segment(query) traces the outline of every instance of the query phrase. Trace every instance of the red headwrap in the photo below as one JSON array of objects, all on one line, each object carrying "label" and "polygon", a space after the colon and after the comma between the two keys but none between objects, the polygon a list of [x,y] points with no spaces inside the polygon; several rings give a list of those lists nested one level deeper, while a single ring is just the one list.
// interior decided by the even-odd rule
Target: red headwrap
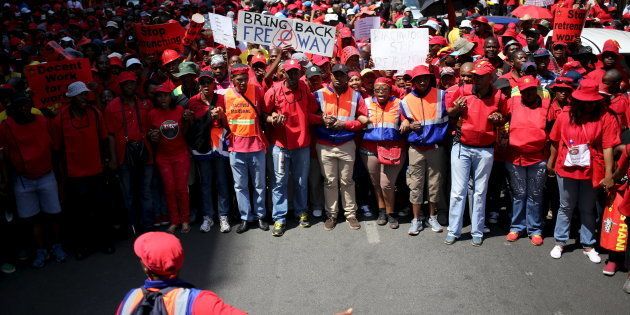
[{"label": "red headwrap", "polygon": [[392,79],[390,78],[384,77],[381,77],[377,78],[374,84],[387,84],[390,88],[391,89],[394,83]]}]

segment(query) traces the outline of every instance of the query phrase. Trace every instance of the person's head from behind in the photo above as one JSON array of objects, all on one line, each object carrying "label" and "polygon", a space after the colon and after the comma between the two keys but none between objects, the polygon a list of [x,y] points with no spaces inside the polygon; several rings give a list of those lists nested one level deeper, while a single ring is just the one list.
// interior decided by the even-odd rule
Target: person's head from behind
[{"label": "person's head from behind", "polygon": [[138,237],[134,243],[134,252],[139,259],[144,272],[150,279],[155,280],[161,279],[166,280],[176,278],[180,270],[183,265],[184,257],[183,249],[181,243],[178,238],[171,234],[163,232],[148,232]]},{"label": "person's head from behind", "polygon": [[25,94],[19,93],[12,98],[11,101],[7,107],[7,116],[11,117],[17,122],[21,124],[29,123],[35,119],[34,115],[30,112],[33,106],[31,98]]}]

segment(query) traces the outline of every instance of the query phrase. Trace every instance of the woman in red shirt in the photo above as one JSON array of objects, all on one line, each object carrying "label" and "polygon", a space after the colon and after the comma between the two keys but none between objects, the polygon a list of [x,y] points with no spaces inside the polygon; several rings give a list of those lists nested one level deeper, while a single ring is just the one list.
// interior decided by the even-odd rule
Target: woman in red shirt
[{"label": "woman in red shirt", "polygon": [[594,263],[598,263],[602,260],[594,248],[596,241],[594,237],[597,217],[595,210],[595,187],[601,185],[605,188],[612,186],[613,148],[620,143],[620,130],[615,117],[606,111],[602,104],[603,98],[598,92],[598,83],[592,80],[584,79],[577,90],[572,93],[572,103],[570,109],[560,113],[552,130],[550,136],[552,147],[547,169],[550,174],[556,173],[558,177],[558,185],[560,193],[560,206],[557,217],[554,234],[556,244],[550,253],[552,257],[557,259],[561,257],[563,249],[569,237],[570,223],[573,210],[578,205],[581,220],[580,241],[584,249],[583,253]]},{"label": "woman in red shirt", "polygon": [[155,89],[155,108],[149,112],[149,119],[150,129],[148,134],[156,149],[155,154],[155,162],[162,178],[164,192],[171,223],[168,231],[173,233],[180,224],[182,233],[190,232],[189,217],[189,204],[188,183],[190,164],[189,152],[184,136],[184,120],[191,119],[191,112],[177,105],[171,96],[173,88],[167,84],[162,84]]}]

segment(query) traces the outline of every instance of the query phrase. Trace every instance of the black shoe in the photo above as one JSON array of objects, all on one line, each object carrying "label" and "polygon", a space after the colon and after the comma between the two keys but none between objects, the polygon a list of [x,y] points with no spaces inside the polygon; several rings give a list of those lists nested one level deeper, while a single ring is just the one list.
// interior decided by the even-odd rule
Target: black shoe
[{"label": "black shoe", "polygon": [[264,231],[268,231],[269,229],[269,225],[265,220],[261,219],[258,220],[258,225],[260,229]]},{"label": "black shoe", "polygon": [[245,232],[249,229],[247,220],[246,222],[244,219],[239,225],[236,230],[236,233],[240,234]]},{"label": "black shoe", "polygon": [[376,222],[378,225],[382,226],[386,224],[387,224],[388,220],[385,211],[380,211],[377,219]]},{"label": "black shoe", "polygon": [[398,229],[399,225],[397,218],[392,215],[387,215],[387,220],[391,229]]},{"label": "black shoe", "polygon": [[286,227],[284,223],[278,221],[274,223],[274,227],[272,231],[272,235],[276,237],[279,237],[283,235],[285,231]]}]

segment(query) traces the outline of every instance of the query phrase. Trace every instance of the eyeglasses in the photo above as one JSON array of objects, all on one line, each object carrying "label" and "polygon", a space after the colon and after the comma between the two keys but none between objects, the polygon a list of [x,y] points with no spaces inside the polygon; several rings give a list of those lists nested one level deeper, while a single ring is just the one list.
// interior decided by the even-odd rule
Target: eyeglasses
[{"label": "eyeglasses", "polygon": [[380,88],[376,88],[375,87],[374,92],[384,93],[382,92],[389,92],[390,90],[390,88],[388,87],[384,87]]}]

